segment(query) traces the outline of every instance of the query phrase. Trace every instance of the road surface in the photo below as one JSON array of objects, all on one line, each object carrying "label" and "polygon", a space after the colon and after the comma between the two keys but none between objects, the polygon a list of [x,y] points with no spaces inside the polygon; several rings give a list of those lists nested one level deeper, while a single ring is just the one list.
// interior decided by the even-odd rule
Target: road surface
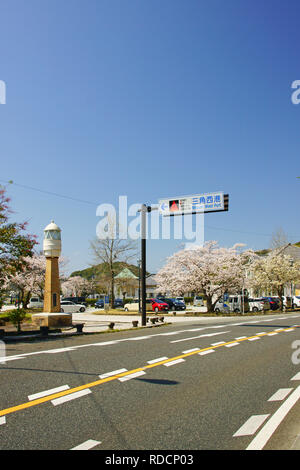
[{"label": "road surface", "polygon": [[5,357],[0,364],[1,393],[0,398],[0,449],[91,449],[95,450],[234,449],[300,449],[300,367],[298,363],[300,358],[300,312],[270,316],[227,318],[201,319],[160,327],[36,342],[7,344]]}]

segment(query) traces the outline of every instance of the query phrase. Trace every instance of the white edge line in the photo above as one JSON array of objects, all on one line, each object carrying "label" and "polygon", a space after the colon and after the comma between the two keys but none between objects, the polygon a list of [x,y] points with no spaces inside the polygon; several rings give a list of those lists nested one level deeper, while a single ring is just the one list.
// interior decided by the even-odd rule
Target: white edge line
[{"label": "white edge line", "polygon": [[102,443],[100,442],[102,441],[88,440],[83,443],[71,449],[72,450],[88,450]]},{"label": "white edge line", "polygon": [[294,391],[273,415],[259,432],[246,449],[247,450],[259,450],[263,449],[266,444],[282,421],[291,409],[296,403],[300,397],[300,384]]},{"label": "white edge line", "polygon": [[4,416],[2,417],[0,417],[0,425],[2,425],[6,424],[6,417]]}]

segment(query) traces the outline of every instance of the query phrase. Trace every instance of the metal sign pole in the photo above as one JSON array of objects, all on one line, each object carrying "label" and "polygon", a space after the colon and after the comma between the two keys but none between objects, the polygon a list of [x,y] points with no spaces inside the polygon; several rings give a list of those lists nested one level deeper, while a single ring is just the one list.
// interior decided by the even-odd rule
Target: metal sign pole
[{"label": "metal sign pole", "polygon": [[146,217],[147,207],[144,203],[141,208],[141,322],[142,326],[146,326]]}]

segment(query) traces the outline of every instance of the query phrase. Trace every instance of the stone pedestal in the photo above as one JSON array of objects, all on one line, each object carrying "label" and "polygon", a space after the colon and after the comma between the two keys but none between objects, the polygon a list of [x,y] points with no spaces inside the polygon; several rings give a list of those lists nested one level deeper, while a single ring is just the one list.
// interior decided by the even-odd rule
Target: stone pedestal
[{"label": "stone pedestal", "polygon": [[40,313],[34,314],[32,316],[32,321],[35,326],[39,328],[41,326],[46,326],[50,328],[56,328],[72,326],[72,314],[60,313],[46,313],[42,312],[44,313]]}]

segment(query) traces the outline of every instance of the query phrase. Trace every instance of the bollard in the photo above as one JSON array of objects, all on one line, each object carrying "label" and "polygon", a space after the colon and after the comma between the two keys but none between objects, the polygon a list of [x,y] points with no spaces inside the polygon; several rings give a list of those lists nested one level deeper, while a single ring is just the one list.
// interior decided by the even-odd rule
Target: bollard
[{"label": "bollard", "polygon": [[41,334],[43,337],[47,337],[49,332],[49,327],[45,326],[41,326],[40,329]]},{"label": "bollard", "polygon": [[83,332],[83,328],[84,324],[83,323],[81,324],[77,324],[75,325],[78,333],[82,333]]}]

